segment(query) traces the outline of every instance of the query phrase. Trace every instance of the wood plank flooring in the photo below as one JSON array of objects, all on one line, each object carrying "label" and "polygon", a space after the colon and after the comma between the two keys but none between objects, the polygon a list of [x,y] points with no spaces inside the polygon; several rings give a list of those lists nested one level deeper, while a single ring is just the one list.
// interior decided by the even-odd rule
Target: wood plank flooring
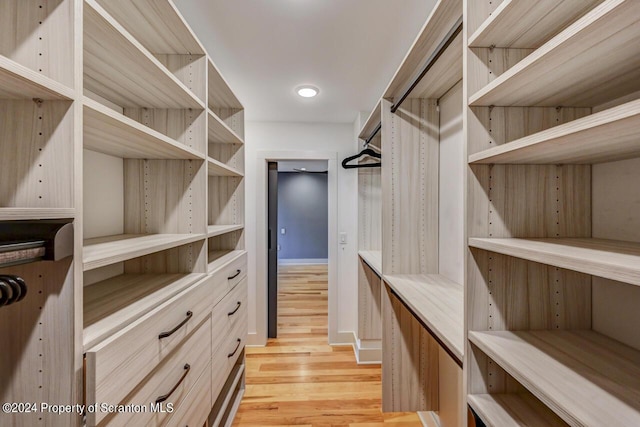
[{"label": "wood plank flooring", "polygon": [[270,340],[266,347],[246,349],[246,391],[233,426],[294,426],[415,427],[422,426],[417,414],[381,414],[381,365],[358,365],[351,346],[332,347],[327,344],[327,266],[281,266],[279,273],[278,316],[278,338]]}]

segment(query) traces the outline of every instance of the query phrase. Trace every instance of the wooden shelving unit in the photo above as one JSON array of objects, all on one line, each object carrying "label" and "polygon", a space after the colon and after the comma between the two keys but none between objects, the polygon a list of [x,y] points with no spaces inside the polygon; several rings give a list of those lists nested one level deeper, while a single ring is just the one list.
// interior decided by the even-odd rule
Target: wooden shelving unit
[{"label": "wooden shelving unit", "polygon": [[234,169],[213,158],[209,157],[207,160],[208,168],[208,174],[211,176],[236,177],[241,177],[244,175],[239,171]]},{"label": "wooden shelving unit", "polygon": [[464,289],[462,285],[454,282],[441,275],[385,275],[384,280],[400,299],[430,331],[457,360],[461,366],[464,352]]},{"label": "wooden shelving unit", "polygon": [[0,99],[29,99],[38,98],[44,100],[72,100],[76,94],[74,90],[50,78],[28,68],[6,57],[0,55]]},{"label": "wooden shelving unit", "polygon": [[124,235],[109,236],[85,240],[83,251],[83,263],[85,271],[128,260],[194,242],[205,239],[205,235],[193,234],[164,234],[140,235],[122,234]]},{"label": "wooden shelving unit", "polygon": [[224,144],[244,144],[243,139],[238,136],[229,126],[210,110],[208,110],[208,115],[209,119],[208,126],[208,137],[209,143]]},{"label": "wooden shelving unit", "polygon": [[504,0],[474,33],[469,35],[468,46],[473,47],[526,48],[537,48],[554,36],[558,30],[562,30],[603,0],[570,0],[562,1],[546,0],[531,2],[523,2],[516,0]]},{"label": "wooden shelving unit", "polygon": [[208,271],[211,272],[219,270],[223,266],[228,264],[232,262],[247,252],[244,250],[218,250],[209,252],[208,257]]},{"label": "wooden shelving unit", "polygon": [[[559,105],[591,107],[620,97],[640,89],[640,43],[633,42],[640,38],[640,32],[636,19],[640,11],[640,3],[630,1],[607,0],[598,6],[484,87],[473,94],[469,100],[469,106],[546,106],[555,107]],[[592,60],[599,57],[599,61]]]},{"label": "wooden shelving unit", "polygon": [[469,238],[469,246],[497,253],[593,275],[640,286],[640,243],[588,238],[548,238],[544,239],[500,238]]},{"label": "wooden shelving unit", "polygon": [[558,164],[575,163],[590,164],[640,157],[640,149],[637,143],[639,136],[638,128],[640,124],[640,101],[636,100],[530,135],[483,151],[469,156],[469,162],[479,164]]},{"label": "wooden shelving unit", "polygon": [[476,332],[469,332],[469,340],[484,352],[567,422],[571,425],[604,425],[611,423],[618,425],[634,425],[640,422],[640,405],[637,398],[640,394],[640,352],[594,332],[586,331],[504,331]]},{"label": "wooden shelving unit", "polygon": [[84,291],[84,326],[83,341],[85,350],[93,347],[106,337],[114,334],[190,286],[206,276],[201,273],[190,274],[126,274],[117,276],[86,287]]},{"label": "wooden shelving unit", "polygon": [[87,149],[122,158],[155,159],[204,159],[204,155],[196,150],[172,139],[167,136],[96,102],[85,97],[84,102],[84,145]]},{"label": "wooden shelving unit", "polygon": [[244,225],[241,224],[237,225],[212,225],[208,226],[208,230],[207,237],[213,237],[240,230],[244,229]]},{"label": "wooden shelving unit", "polygon": [[538,426],[560,427],[567,426],[567,424],[533,396],[525,392],[520,393],[502,394],[492,394],[470,395],[468,397],[469,406],[484,420],[486,425],[490,427],[495,427],[507,425],[530,426]]},{"label": "wooden shelving unit", "polygon": [[75,209],[71,208],[0,208],[0,221],[23,220],[52,219],[57,219],[74,218],[76,213]]},{"label": "wooden shelving unit", "polygon": [[236,110],[243,110],[244,108],[231,89],[225,78],[222,75],[215,64],[210,59],[208,62],[208,107],[215,110],[220,108]]},{"label": "wooden shelving unit", "polygon": [[358,254],[363,261],[379,276],[382,277],[382,255],[381,251],[365,251],[363,250],[358,252]]},{"label": "wooden shelving unit", "polygon": [[93,0],[86,0],[84,10],[84,85],[86,89],[123,107],[188,108],[205,109],[204,103],[194,95],[192,91],[172,73],[98,4]]}]

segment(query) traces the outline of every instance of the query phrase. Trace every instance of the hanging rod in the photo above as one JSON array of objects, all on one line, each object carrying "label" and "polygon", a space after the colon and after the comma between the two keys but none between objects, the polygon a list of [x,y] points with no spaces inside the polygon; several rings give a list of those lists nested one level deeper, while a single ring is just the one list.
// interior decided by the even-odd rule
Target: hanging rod
[{"label": "hanging rod", "polygon": [[373,131],[367,139],[363,145],[363,147],[367,147],[376,135],[381,129],[381,122],[380,122]]},{"label": "hanging rod", "polygon": [[447,48],[453,41],[457,35],[461,33],[463,26],[463,20],[461,16],[436,48],[417,77],[407,89],[400,98],[391,108],[391,113],[395,113],[397,110],[409,95],[415,88],[442,55]]},{"label": "hanging rod", "polygon": [[68,220],[29,220],[25,221],[0,221],[0,268],[45,260],[51,260],[56,261],[73,255],[73,224]]}]

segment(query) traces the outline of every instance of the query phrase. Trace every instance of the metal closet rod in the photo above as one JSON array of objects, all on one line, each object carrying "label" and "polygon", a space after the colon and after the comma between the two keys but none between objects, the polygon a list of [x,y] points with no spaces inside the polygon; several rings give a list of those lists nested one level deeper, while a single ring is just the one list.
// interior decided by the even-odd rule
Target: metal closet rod
[{"label": "metal closet rod", "polygon": [[367,147],[372,140],[381,129],[381,121],[376,127],[374,130],[366,140],[364,144],[364,147]]},{"label": "metal closet rod", "polygon": [[446,50],[448,46],[452,43],[456,36],[461,33],[463,26],[463,20],[461,16],[436,48],[425,64],[422,70],[417,77],[400,98],[391,108],[391,113],[395,113],[404,101],[420,82]]}]

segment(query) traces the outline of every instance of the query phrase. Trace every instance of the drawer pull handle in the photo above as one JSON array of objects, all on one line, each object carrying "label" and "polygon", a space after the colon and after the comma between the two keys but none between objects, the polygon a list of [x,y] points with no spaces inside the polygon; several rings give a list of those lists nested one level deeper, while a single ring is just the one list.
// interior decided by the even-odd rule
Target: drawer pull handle
[{"label": "drawer pull handle", "polygon": [[159,335],[159,339],[162,339],[170,336],[173,334],[183,326],[192,318],[193,314],[190,310],[186,314],[186,318],[179,324],[176,327],[169,331],[160,333]]},{"label": "drawer pull handle", "polygon": [[241,343],[241,339],[239,338],[238,337],[236,347],[233,352],[228,354],[228,358],[229,358],[233,357],[239,348]]},{"label": "drawer pull handle", "polygon": [[183,374],[179,380],[174,386],[167,394],[159,396],[156,400],[155,403],[160,403],[166,401],[180,385],[184,380],[188,374],[191,368],[189,364],[185,364],[183,370],[184,368],[184,372]]},{"label": "drawer pull handle", "polygon": [[237,269],[236,273],[233,275],[229,277],[228,276],[228,280],[231,280],[235,278],[241,274],[241,270],[239,269]]},{"label": "drawer pull handle", "polygon": [[228,313],[228,316],[232,316],[233,315],[238,311],[241,306],[241,302],[239,300],[237,303],[237,307],[232,311]]}]

